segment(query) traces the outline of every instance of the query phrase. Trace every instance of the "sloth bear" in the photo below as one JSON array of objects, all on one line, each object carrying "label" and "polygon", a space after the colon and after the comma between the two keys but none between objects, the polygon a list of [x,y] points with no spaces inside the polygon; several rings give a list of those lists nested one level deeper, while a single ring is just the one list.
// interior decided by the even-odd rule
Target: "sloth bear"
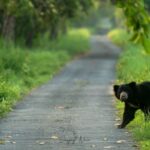
[{"label": "sloth bear", "polygon": [[135,82],[130,82],[130,83],[118,85],[114,85],[113,87],[116,98],[123,102],[124,102],[125,106],[124,108],[123,119],[122,123],[117,127],[120,128],[124,128],[128,123],[134,119],[135,113],[139,108],[142,112],[143,112],[145,116],[145,120],[148,120],[150,118],[149,113],[150,115],[150,82],[143,82],[139,84],[138,84]]}]

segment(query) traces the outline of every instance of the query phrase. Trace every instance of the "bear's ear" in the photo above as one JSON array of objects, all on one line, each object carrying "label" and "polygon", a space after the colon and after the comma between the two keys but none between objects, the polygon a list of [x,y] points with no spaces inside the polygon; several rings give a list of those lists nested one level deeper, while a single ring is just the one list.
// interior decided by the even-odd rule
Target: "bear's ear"
[{"label": "bear's ear", "polygon": [[120,85],[115,85],[114,84],[113,89],[115,93],[116,94],[118,90],[119,86]]},{"label": "bear's ear", "polygon": [[132,81],[134,82],[130,82],[128,85],[132,88],[135,88],[136,86],[136,82]]}]

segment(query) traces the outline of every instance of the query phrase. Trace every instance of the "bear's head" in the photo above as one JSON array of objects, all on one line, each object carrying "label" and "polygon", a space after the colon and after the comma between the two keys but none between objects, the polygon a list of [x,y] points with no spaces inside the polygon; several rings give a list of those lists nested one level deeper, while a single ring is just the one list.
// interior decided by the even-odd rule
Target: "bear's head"
[{"label": "bear's head", "polygon": [[123,102],[128,102],[132,101],[135,97],[136,86],[136,82],[131,82],[127,84],[115,85],[113,86],[114,90],[114,93],[117,98],[118,99],[122,101]]}]

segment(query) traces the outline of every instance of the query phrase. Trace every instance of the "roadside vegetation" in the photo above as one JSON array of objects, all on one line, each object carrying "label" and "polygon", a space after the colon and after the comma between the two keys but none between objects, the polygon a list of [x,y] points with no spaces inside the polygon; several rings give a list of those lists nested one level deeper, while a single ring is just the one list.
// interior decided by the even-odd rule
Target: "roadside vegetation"
[{"label": "roadside vegetation", "polygon": [[[146,50],[139,44],[135,44],[133,43],[128,40],[132,37],[125,30],[121,29],[116,29],[108,33],[108,37],[116,44],[122,47],[122,51],[116,68],[117,70],[117,75],[118,83],[126,83],[132,81],[140,82],[145,81],[149,81],[150,79],[150,42],[146,41],[149,46],[149,50],[144,51]],[[134,120],[128,126],[129,130],[133,133],[134,138],[139,142],[141,150],[149,150],[150,146],[150,122],[145,122],[143,113],[140,111],[138,111]],[[118,101],[117,102],[117,107],[119,111],[120,116],[123,112],[123,104]]]},{"label": "roadside vegetation", "polygon": [[1,39],[0,43],[0,117],[4,116],[8,111],[12,110],[12,106],[25,94],[29,92],[33,88],[50,79],[70,60],[77,55],[85,53],[89,50],[89,42],[90,32],[86,29],[71,29],[66,35],[62,36],[57,39],[53,41],[48,42],[46,35],[36,40],[37,43],[35,47],[31,49],[23,48],[24,47],[14,45],[14,43],[9,43],[9,44]]},{"label": "roadside vegetation", "polygon": [[76,56],[85,53],[89,50],[89,41],[90,33],[87,29],[83,28],[77,29],[73,24],[77,18],[83,18],[88,15],[90,9],[95,9],[96,1],[94,0],[78,0],[74,1],[62,0],[54,1],[56,0],[21,0],[17,1],[11,0],[1,0],[0,3],[0,117],[4,116],[8,112],[12,109],[13,105],[33,88],[50,79],[70,60]]}]

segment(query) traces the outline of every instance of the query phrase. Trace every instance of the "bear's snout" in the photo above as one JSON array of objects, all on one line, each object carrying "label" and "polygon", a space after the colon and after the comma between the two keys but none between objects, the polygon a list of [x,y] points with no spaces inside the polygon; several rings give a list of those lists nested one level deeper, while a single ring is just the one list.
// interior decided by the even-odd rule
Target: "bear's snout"
[{"label": "bear's snout", "polygon": [[123,91],[123,92],[120,93],[120,100],[122,101],[126,101],[128,98],[128,94],[127,93]]}]

